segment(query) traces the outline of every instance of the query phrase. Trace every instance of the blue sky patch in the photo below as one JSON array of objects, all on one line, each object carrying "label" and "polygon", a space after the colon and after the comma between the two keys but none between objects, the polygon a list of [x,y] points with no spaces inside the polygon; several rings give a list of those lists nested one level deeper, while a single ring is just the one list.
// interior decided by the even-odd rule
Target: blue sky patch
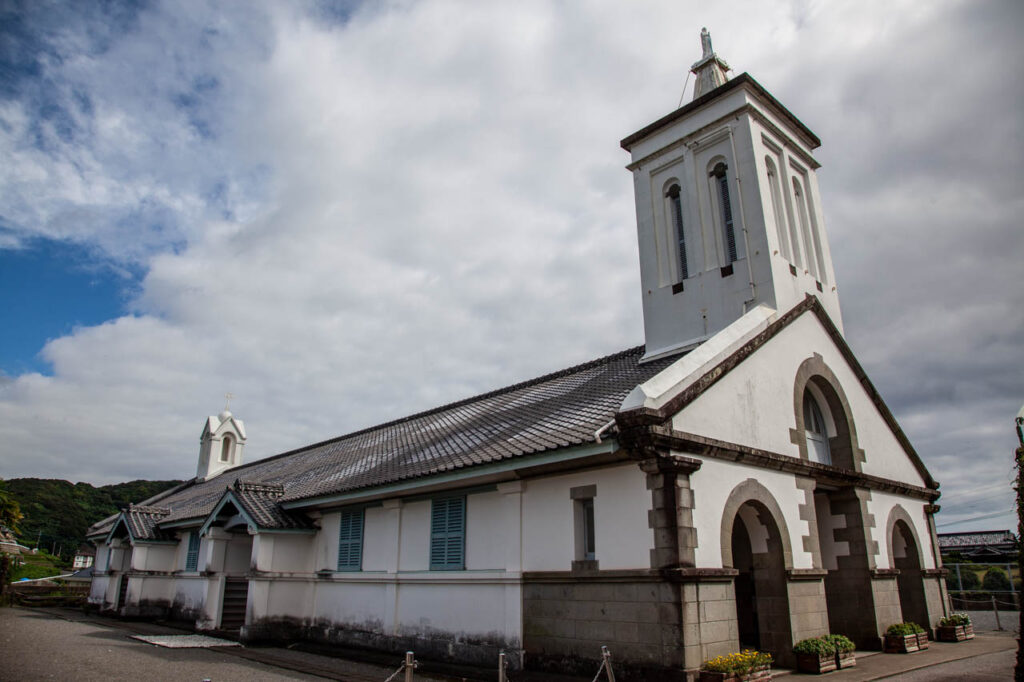
[{"label": "blue sky patch", "polygon": [[47,341],[71,333],[74,327],[96,325],[122,315],[130,295],[139,285],[143,272],[126,273],[94,260],[83,246],[38,238],[19,250],[0,249],[0,305],[3,332],[0,336],[0,371],[11,376],[32,372],[52,375],[52,368],[38,355]]}]

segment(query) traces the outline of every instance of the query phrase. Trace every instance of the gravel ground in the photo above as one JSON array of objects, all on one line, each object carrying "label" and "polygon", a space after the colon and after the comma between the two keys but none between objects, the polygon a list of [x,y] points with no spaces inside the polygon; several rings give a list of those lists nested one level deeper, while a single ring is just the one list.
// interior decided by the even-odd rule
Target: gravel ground
[{"label": "gravel ground", "polygon": [[[974,629],[978,632],[983,632],[996,631],[996,617],[993,611],[989,610],[985,611],[973,611],[966,611],[970,616]],[[1019,633],[1020,611],[1004,611],[1000,610],[999,615],[1000,623],[1004,631]]]}]

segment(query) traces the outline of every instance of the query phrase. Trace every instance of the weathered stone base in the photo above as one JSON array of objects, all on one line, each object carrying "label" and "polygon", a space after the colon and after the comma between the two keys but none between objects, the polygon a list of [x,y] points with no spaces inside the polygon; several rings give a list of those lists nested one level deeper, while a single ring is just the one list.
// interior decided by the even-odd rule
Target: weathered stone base
[{"label": "weathered stone base", "polygon": [[308,622],[289,618],[264,618],[248,624],[241,630],[240,639],[247,642],[266,642],[307,641],[403,655],[407,651],[414,651],[417,658],[491,669],[495,666],[500,652],[505,651],[511,667],[517,667],[520,653],[519,642],[507,641],[498,633],[482,636],[460,636],[440,631],[400,632],[394,635],[384,634],[379,624],[373,623],[363,627],[335,623],[327,621]]},{"label": "weathered stone base", "polygon": [[601,646],[607,646],[612,653],[617,680],[678,680],[684,664],[682,647],[680,585],[665,579],[658,571],[608,571],[597,575],[581,576],[566,573],[526,574],[523,587],[524,663],[530,669],[587,675],[593,675],[601,664]]}]

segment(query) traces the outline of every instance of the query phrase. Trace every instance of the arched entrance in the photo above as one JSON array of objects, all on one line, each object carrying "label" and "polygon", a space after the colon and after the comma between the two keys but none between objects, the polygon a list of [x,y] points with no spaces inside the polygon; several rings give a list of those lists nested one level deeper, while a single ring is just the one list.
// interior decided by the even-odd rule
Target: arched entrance
[{"label": "arched entrance", "polygon": [[898,569],[897,583],[901,610],[904,622],[914,622],[930,631],[932,625],[929,620],[920,556],[917,540],[913,531],[905,520],[899,519],[892,524],[891,544],[893,567]]},{"label": "arched entrance", "polygon": [[791,653],[792,639],[786,566],[787,562],[782,533],[772,513],[763,502],[748,499],[733,512],[729,529],[730,567],[739,571],[734,583],[735,588],[737,627],[741,648],[754,648],[772,653],[776,660],[787,660]]}]

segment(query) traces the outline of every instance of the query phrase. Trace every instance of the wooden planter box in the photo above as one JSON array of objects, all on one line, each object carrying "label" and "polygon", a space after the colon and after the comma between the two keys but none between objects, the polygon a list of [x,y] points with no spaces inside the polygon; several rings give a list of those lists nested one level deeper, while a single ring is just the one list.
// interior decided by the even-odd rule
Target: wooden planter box
[{"label": "wooden planter box", "polygon": [[890,635],[886,634],[884,638],[885,643],[884,650],[885,653],[910,653],[920,651],[918,635],[914,634],[902,635]]},{"label": "wooden planter box", "polygon": [[924,650],[929,648],[929,641],[927,633],[919,633],[915,636],[917,636],[918,642],[918,646],[919,650]]},{"label": "wooden planter box", "polygon": [[704,670],[700,671],[699,682],[757,682],[768,681],[772,679],[772,675],[770,666],[755,669],[745,675],[739,675],[732,673],[713,672]]},{"label": "wooden planter box", "polygon": [[800,672],[806,673],[821,674],[833,671],[837,669],[837,654],[825,655],[806,654],[796,653],[797,667]]},{"label": "wooden planter box", "polygon": [[974,638],[973,625],[968,623],[967,625],[951,626],[940,626],[936,628],[936,637],[938,641],[951,642],[959,642]]},{"label": "wooden planter box", "polygon": [[855,652],[837,652],[835,658],[837,669],[845,669],[855,667],[856,663]]}]

